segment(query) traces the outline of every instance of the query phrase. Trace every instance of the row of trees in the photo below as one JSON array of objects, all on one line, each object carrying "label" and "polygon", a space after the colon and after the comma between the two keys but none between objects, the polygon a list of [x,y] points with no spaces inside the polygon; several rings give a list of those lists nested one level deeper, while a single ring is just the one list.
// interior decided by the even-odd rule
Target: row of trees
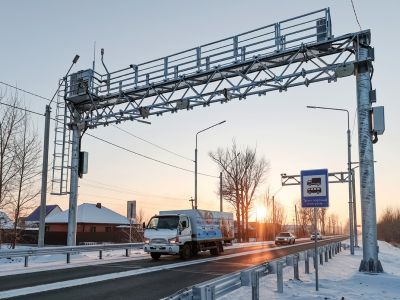
[{"label": "row of trees", "polygon": [[[342,232],[341,225],[339,222],[339,218],[337,214],[328,214],[328,208],[317,208],[317,223],[318,229],[323,235],[332,234],[338,234]],[[310,231],[310,227],[313,231],[314,217],[314,208],[302,208],[299,200],[297,204],[298,209],[297,212],[297,222],[296,235],[303,237],[307,236]]]},{"label": "row of trees", "polygon": [[[12,241],[12,246],[14,249],[18,238],[18,224],[25,211],[31,209],[34,201],[40,192],[38,181],[40,178],[40,165],[41,149],[39,139],[32,125],[31,119],[25,111],[17,109],[16,107],[23,106],[16,92],[13,94],[0,92],[0,125],[0,210],[9,212],[13,216],[14,224]],[[1,232],[1,228],[2,224],[0,222],[0,246],[2,241]]]},{"label": "row of trees", "polygon": [[[257,150],[248,147],[240,150],[234,140],[232,146],[226,149],[218,148],[216,152],[210,152],[209,156],[218,164],[222,171],[222,193],[223,199],[233,207],[236,215],[237,225],[237,236],[239,241],[248,241],[248,230],[249,214],[253,209],[257,190],[264,181],[270,169],[270,163],[263,157],[257,157]],[[286,215],[284,206],[267,191],[264,197],[264,201],[268,214],[265,221],[274,225],[276,231],[280,230],[286,222]],[[298,237],[307,236],[313,230],[314,214],[312,208],[301,208],[300,201],[298,201],[296,218],[295,222],[296,226],[295,233]],[[339,221],[338,215],[328,213],[326,208],[317,208],[317,217],[318,227],[322,234],[339,234],[342,230]]]},{"label": "row of trees", "polygon": [[379,240],[383,240],[390,243],[400,243],[400,209],[387,208],[380,219],[377,226],[377,232]]}]

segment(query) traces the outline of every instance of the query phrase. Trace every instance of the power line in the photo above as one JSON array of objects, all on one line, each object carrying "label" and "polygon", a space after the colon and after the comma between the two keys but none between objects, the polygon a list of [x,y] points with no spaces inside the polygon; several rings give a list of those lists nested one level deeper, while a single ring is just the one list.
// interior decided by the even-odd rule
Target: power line
[{"label": "power line", "polygon": [[0,83],[7,86],[12,88],[23,92],[36,97],[40,98],[49,102],[51,101],[51,100],[47,98],[32,92],[19,88],[16,86],[6,83],[2,81],[0,81]]},{"label": "power line", "polygon": [[[103,142],[111,145],[118,148],[131,153],[142,157],[159,163],[165,165],[188,172],[193,173],[194,173],[194,171],[177,166],[148,156],[134,151],[118,145],[109,141],[103,139],[93,135],[86,133],[88,135]],[[44,117],[44,114],[43,114],[33,111],[15,106],[1,102],[0,103],[1,104],[14,108],[18,109]],[[216,176],[198,172],[199,175],[201,175],[213,178],[220,178]]]},{"label": "power line", "polygon": [[44,116],[45,115],[40,113],[27,109],[23,108],[13,105],[8,104],[6,103],[0,102],[1,105],[3,105],[13,108],[21,110],[27,112],[35,114],[40,116]]},{"label": "power line", "polygon": [[361,30],[362,30],[361,26],[359,22],[357,14],[355,8],[353,1],[354,0],[351,0],[351,2],[354,14],[357,22],[360,29]]},{"label": "power line", "polygon": [[145,139],[137,136],[115,125],[113,125],[114,127],[123,132],[124,132],[129,135],[138,139],[151,145],[167,152],[174,155],[189,161],[194,162],[193,159],[188,158],[184,156],[172,151],[165,148],[156,144]]},{"label": "power line", "polygon": [[[143,154],[134,151],[111,142],[93,135],[88,133],[85,133],[89,136],[120,149],[133,154],[158,163],[168,166],[187,172],[194,173],[194,171],[181,167],[162,161]],[[219,177],[207,174],[201,173],[197,174],[201,175],[214,178],[219,178]]]},{"label": "power line", "polygon": [[[99,188],[105,190],[114,191],[118,193],[133,194],[151,197],[168,199],[175,200],[187,200],[184,198],[177,198],[159,195],[153,194],[148,194],[130,190],[113,185],[105,184],[101,182],[90,180],[85,179],[86,182],[86,180],[88,181],[95,182],[94,184],[86,183],[85,182],[85,186],[87,185],[95,188]],[[109,187],[104,187],[104,186],[108,186]]]}]

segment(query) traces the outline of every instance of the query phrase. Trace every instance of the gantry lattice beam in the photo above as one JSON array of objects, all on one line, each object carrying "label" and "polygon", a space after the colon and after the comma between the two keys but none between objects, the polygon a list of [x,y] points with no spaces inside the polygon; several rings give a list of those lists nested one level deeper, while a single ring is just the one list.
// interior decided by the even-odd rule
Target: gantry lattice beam
[{"label": "gantry lattice beam", "polygon": [[[344,183],[349,182],[349,179],[348,172],[329,172],[328,175],[328,182],[331,183]],[[282,174],[281,175],[281,182],[282,186],[301,185],[301,175],[288,175],[284,173]]]},{"label": "gantry lattice beam", "polygon": [[252,95],[264,95],[268,92],[275,91],[283,92],[294,86],[307,86],[313,83],[324,81],[333,82],[339,77],[352,75],[355,63],[359,62],[355,56],[354,41],[370,34],[368,30],[336,37],[332,36],[329,9],[324,9],[287,20],[162,58],[102,75],[90,70],[82,71],[71,75],[68,79],[64,95],[76,122],[84,122],[87,128],[94,128],[99,125],[146,118],[152,115],[160,116],[165,113],[175,113],[181,110],[189,110],[199,106],[208,106],[213,103],[225,103],[236,98],[240,100]]}]

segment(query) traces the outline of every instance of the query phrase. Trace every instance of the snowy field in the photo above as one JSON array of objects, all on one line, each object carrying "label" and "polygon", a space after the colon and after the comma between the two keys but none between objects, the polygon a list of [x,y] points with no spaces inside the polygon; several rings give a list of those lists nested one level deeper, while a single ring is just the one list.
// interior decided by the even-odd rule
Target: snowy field
[{"label": "snowy field", "polygon": [[[385,272],[380,274],[367,274],[358,272],[358,268],[362,257],[362,248],[356,248],[354,256],[350,255],[349,250],[343,251],[338,254],[323,265],[319,265],[319,291],[315,292],[315,275],[313,271],[312,264],[310,264],[310,274],[304,274],[304,261],[299,262],[299,267],[300,281],[293,280],[293,267],[288,267],[284,268],[284,290],[282,294],[277,293],[277,288],[276,275],[265,276],[260,279],[260,299],[297,299],[301,300],[318,299],[326,300],[331,299],[347,300],[352,299],[373,300],[400,299],[400,249],[393,246],[385,242],[379,241],[379,258]],[[251,299],[251,287],[243,287],[234,291],[219,299],[229,300]]]}]

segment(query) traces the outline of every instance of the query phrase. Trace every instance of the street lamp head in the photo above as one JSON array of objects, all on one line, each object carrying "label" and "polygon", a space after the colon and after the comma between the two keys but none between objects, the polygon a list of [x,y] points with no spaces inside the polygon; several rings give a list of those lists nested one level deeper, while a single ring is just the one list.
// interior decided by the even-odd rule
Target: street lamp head
[{"label": "street lamp head", "polygon": [[307,106],[305,107],[315,109],[317,107],[313,106]]},{"label": "street lamp head", "polygon": [[80,56],[79,55],[75,55],[74,59],[73,60],[74,65],[78,60]]}]

